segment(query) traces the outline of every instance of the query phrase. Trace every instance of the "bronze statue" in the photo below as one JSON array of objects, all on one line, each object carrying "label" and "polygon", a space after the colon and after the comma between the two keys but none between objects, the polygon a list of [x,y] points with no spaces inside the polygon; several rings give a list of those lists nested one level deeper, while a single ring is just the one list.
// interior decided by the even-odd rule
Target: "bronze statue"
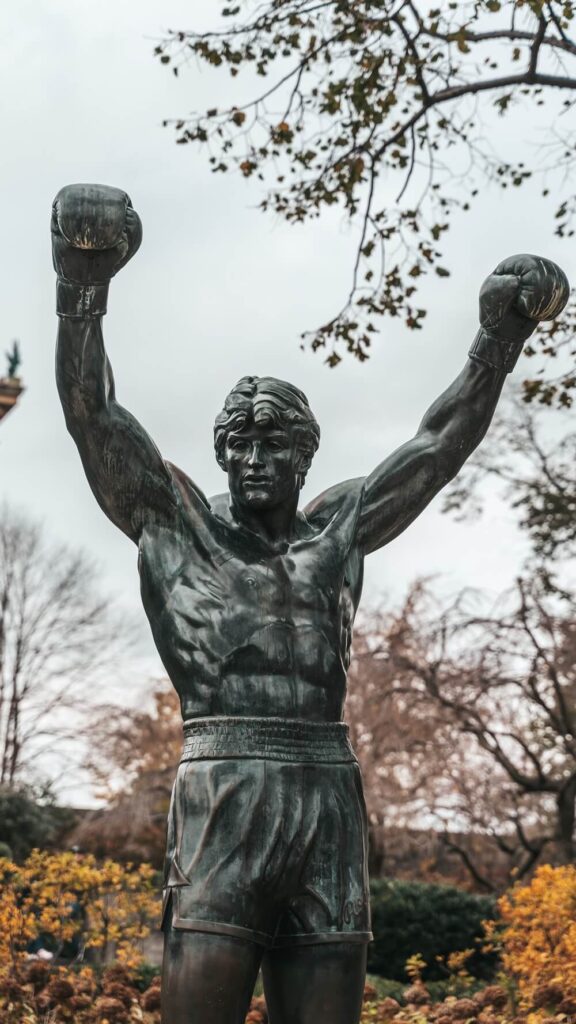
[{"label": "bronze statue", "polygon": [[303,392],[275,378],[244,377],[229,394],[214,426],[216,458],[228,477],[229,492],[208,499],[184,472],[164,460],[144,429],[118,402],[102,335],[109,280],[135,253],[141,241],[141,224],[125,192],[100,185],[72,185],[61,190],[54,203],[52,226],[58,317],[57,381],[65,415],[94,495],[107,516],[138,545],[142,598],[160,656],[179,695],[184,723],[184,749],[175,784],[169,819],[163,928],[165,932],[163,1024],[241,1024],[261,964],[271,1024],[354,1024],[359,1020],[370,931],[366,858],[366,820],[359,769],[342,722],[352,625],[361,595],[363,558],[401,533],[460,468],[486,432],[506,376],[538,320],[556,317],[566,301],[569,286],[561,269],[545,259],[523,255],[504,260],[484,284],[480,296],[480,328],[462,372],[428,410],[417,433],[368,476],[339,483],[298,511],[299,495],[321,434]]}]

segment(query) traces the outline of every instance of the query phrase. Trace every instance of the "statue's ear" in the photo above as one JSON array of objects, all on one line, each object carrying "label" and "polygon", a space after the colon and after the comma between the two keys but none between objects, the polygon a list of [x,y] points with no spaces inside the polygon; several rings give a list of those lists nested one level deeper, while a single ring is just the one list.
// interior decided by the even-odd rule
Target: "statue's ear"
[{"label": "statue's ear", "polygon": [[297,456],[296,465],[299,487],[302,488],[305,482],[306,476],[311,464],[312,458],[311,454],[300,449],[299,448]]}]

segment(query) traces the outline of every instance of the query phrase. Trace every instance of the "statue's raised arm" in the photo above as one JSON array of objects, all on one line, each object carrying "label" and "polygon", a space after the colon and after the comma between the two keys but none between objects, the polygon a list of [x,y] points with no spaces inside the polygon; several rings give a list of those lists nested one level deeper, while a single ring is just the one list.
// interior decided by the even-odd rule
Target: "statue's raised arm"
[{"label": "statue's raised arm", "polygon": [[137,251],[142,237],[141,222],[128,196],[120,190],[105,185],[69,185],[60,191],[53,204],[52,221],[53,260],[57,276],[57,310],[59,321],[56,367],[58,388],[68,428],[78,447],[89,483],[102,509],[119,528],[137,543],[146,520],[170,521],[175,513],[177,501],[170,474],[157,448],[137,420],[116,401],[112,370],[103,345],[102,317],[106,312],[109,281]]},{"label": "statue's raised arm", "polygon": [[507,373],[512,370],[525,342],[541,320],[553,320],[562,310],[569,296],[569,284],[562,270],[551,261],[531,255],[519,255],[503,260],[484,283],[480,295],[480,329],[472,345],[466,365],[457,378],[427,411],[415,437],[399,448],[370,474],[364,483],[362,506],[358,527],[358,539],[365,552],[372,551],[386,544],[405,529],[419,514],[441,488],[455,476],[487,431]]}]

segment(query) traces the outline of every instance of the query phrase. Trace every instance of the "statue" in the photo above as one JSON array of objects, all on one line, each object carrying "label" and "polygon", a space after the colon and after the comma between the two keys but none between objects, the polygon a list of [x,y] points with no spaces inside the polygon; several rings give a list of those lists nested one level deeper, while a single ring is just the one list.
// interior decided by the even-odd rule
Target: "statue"
[{"label": "statue", "polygon": [[298,511],[299,496],[321,435],[305,395],[297,387],[271,377],[244,377],[229,393],[213,429],[217,461],[227,474],[229,492],[209,499],[184,472],[164,460],[145,430],[118,401],[101,331],[110,280],[141,245],[141,224],[126,193],[100,185],[71,185],[61,191],[54,202],[52,227],[58,318],[57,381],[67,425],[77,445],[89,483],[104,513],[137,545],[142,598],[160,656],[181,700],[185,742],[169,814],[164,909],[163,1023],[168,1024],[242,1024],[261,964],[271,1024],[354,1024],[359,1021],[370,931],[366,845],[366,818],[359,769],[342,720],[352,626],[360,598],[364,556],[390,542],[406,528],[455,474],[486,433],[505,379],[539,320],[555,318],[566,302],[569,286],[563,272],[548,260],[523,254],[503,261],[483,285],[480,296],[480,328],[462,372],[426,413],[417,434],[367,476],[337,484]]},{"label": "statue", "polygon": [[0,377],[0,421],[4,418],[15,406],[24,390],[23,384],[18,372],[21,365],[21,358],[19,342],[14,340],[11,348],[5,352],[7,363],[7,373],[5,377]]},{"label": "statue", "polygon": [[13,379],[17,378],[19,368],[21,364],[21,358],[19,342],[15,339],[10,350],[6,351],[7,367],[7,379]]}]

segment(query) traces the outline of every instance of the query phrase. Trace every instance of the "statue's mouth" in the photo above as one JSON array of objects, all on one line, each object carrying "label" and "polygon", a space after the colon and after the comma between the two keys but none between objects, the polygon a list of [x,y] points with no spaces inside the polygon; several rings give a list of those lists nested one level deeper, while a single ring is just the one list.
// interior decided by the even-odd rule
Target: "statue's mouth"
[{"label": "statue's mouth", "polygon": [[257,475],[252,476],[244,476],[244,483],[250,485],[256,486],[269,485],[272,483],[271,478],[267,476]]}]

